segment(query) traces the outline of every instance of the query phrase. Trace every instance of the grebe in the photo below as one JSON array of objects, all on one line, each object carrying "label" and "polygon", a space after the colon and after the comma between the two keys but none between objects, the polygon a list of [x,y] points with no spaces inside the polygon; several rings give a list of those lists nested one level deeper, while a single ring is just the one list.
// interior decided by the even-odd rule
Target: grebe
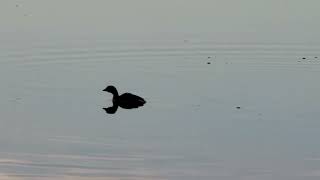
[{"label": "grebe", "polygon": [[144,99],[136,95],[129,93],[125,93],[121,95],[119,95],[117,89],[113,86],[107,86],[103,91],[109,92],[109,93],[113,94],[113,98],[112,100],[114,105],[119,106],[122,108],[127,109],[137,108],[144,105],[146,102]]}]

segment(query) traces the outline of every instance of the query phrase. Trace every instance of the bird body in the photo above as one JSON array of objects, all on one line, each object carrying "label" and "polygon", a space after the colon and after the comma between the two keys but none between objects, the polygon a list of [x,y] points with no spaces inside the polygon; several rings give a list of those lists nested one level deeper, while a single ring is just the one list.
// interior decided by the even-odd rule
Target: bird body
[{"label": "bird body", "polygon": [[138,108],[136,107],[142,106],[146,103],[144,99],[136,95],[129,93],[125,93],[115,98],[115,96],[113,99],[113,103],[115,103],[119,105],[121,107],[127,109]]}]

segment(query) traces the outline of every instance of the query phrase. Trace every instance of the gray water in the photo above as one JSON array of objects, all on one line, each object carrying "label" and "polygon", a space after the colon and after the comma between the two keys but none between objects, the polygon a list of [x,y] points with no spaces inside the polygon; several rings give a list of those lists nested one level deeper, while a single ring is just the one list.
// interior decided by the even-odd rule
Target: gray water
[{"label": "gray water", "polygon": [[[203,0],[197,1],[175,0],[96,1],[62,0],[49,1],[33,0],[0,0],[0,180],[136,180],[140,179],[201,180],[318,180],[320,175],[320,146],[317,140],[320,134],[319,109],[320,46],[319,39],[320,25],[317,21],[320,17],[319,9],[320,1],[310,1],[293,0],[287,1],[267,0],[263,1],[245,0],[237,1]],[[102,91],[107,85],[114,85],[122,93],[129,92],[144,97],[147,102],[145,106],[133,110],[119,109],[115,115],[106,114],[102,108],[112,105],[112,95]]]},{"label": "gray water", "polygon": [[[320,175],[320,146],[318,142],[320,124],[319,119],[320,86],[318,82],[320,75],[320,44],[296,43],[221,43],[204,39],[188,40],[183,39],[117,40],[101,39],[41,41],[23,44],[13,43],[3,43],[0,52],[0,80],[1,84],[0,103],[1,124],[0,129],[0,179],[18,180],[23,179],[78,179],[89,180],[112,179],[214,179],[218,180],[283,179],[291,180],[310,179],[318,179]],[[147,104],[141,108],[132,110],[119,109],[115,115],[106,114],[102,108],[112,105],[112,95],[101,91],[108,85],[115,85],[121,93],[130,92],[146,98]]]}]

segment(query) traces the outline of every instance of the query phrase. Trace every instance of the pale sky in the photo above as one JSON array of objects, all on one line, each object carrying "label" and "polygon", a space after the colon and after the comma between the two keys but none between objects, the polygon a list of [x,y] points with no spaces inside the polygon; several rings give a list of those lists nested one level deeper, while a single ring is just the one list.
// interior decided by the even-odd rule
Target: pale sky
[{"label": "pale sky", "polygon": [[0,0],[0,36],[6,37],[29,34],[44,35],[67,35],[72,34],[85,35],[96,34],[105,36],[139,34],[153,34],[155,35],[163,33],[190,34],[208,34],[215,38],[224,39],[241,38],[246,39],[296,41],[314,41],[319,42],[320,26],[319,20],[320,18],[320,1],[316,0],[308,0],[304,1],[300,0],[53,0]]}]

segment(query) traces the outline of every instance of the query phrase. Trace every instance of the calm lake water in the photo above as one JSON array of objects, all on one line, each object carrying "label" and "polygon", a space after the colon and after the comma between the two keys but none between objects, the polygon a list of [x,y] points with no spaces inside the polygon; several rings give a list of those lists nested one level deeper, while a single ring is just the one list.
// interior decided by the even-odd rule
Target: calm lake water
[{"label": "calm lake water", "polygon": [[[46,41],[27,43],[0,43],[0,80],[1,84],[0,103],[0,179],[18,180],[22,179],[31,180],[73,179],[86,180],[119,179],[123,180],[144,179],[166,179],[197,180],[204,179],[227,180],[267,180],[272,179],[285,180],[318,179],[320,175],[320,145],[318,141],[320,134],[319,108],[320,98],[320,44],[268,43],[222,43],[205,40],[164,39],[160,40],[70,40]],[[119,109],[115,115],[106,114],[102,108],[110,106],[112,102],[111,94],[101,91],[108,85],[114,85],[121,93],[130,92],[146,98],[147,104],[141,108],[132,110]]]}]

